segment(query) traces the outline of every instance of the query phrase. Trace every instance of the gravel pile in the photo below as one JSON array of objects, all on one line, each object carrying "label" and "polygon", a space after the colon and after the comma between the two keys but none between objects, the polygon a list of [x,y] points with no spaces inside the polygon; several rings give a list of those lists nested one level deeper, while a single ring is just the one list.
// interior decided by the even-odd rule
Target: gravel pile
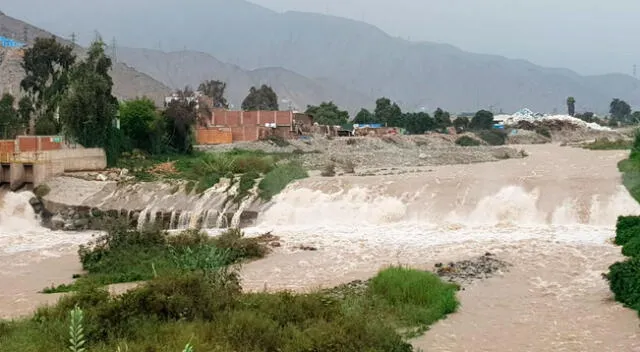
[{"label": "gravel pile", "polygon": [[462,286],[467,285],[475,281],[489,278],[508,270],[510,264],[498,259],[492,253],[486,253],[485,255],[477,258],[451,263],[445,265],[441,263],[436,264],[433,271],[439,276],[447,281],[456,283]]}]

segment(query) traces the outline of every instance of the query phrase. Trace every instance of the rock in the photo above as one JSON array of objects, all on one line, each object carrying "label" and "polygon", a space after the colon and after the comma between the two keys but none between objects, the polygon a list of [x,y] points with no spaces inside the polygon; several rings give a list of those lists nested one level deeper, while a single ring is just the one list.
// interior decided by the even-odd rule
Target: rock
[{"label": "rock", "polygon": [[57,214],[51,218],[51,226],[53,230],[60,230],[64,228],[65,226],[65,221],[61,215]]},{"label": "rock", "polygon": [[119,176],[122,177],[127,176],[129,174],[129,170],[125,168],[124,168],[120,170]]},{"label": "rock", "polygon": [[434,265],[436,274],[441,277],[447,279],[460,285],[469,284],[474,281],[488,278],[493,276],[508,268],[511,264],[498,259],[491,253],[487,252],[482,256],[477,258],[451,263],[445,266],[441,262]]},{"label": "rock", "polygon": [[85,218],[81,219],[78,219],[73,221],[73,227],[77,230],[82,230],[88,228],[89,223],[89,219]]},{"label": "rock", "polygon": [[427,154],[423,153],[420,153],[419,155],[419,159],[426,159],[428,157]]},{"label": "rock", "polygon": [[108,177],[102,174],[98,174],[96,177],[96,180],[101,181],[107,181],[108,179]]},{"label": "rock", "polygon": [[272,247],[281,247],[281,243],[276,241],[275,242],[271,242],[270,245]]},{"label": "rock", "polygon": [[42,202],[36,197],[32,197],[29,201],[29,202],[33,209],[36,214],[40,214],[43,210],[44,207],[43,206]]}]

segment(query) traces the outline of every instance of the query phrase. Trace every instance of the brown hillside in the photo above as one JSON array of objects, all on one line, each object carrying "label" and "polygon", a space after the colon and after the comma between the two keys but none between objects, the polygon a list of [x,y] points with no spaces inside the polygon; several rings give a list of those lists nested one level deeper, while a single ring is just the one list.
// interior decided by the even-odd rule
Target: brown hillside
[{"label": "brown hillside", "polygon": [[[146,96],[152,99],[160,106],[164,97],[169,93],[171,89],[147,75],[139,72],[123,63],[115,63],[111,73],[114,83],[114,95],[121,99],[129,99],[141,96]],[[20,66],[21,60],[21,50],[5,48],[0,48],[0,93],[9,92],[16,96],[21,96],[19,84],[25,74]],[[61,42],[72,45],[72,42],[24,22],[8,16],[0,12],[0,35],[24,42],[26,38],[27,44],[32,44],[37,37],[47,37],[54,36]],[[82,56],[85,48],[74,46],[78,56]]]}]

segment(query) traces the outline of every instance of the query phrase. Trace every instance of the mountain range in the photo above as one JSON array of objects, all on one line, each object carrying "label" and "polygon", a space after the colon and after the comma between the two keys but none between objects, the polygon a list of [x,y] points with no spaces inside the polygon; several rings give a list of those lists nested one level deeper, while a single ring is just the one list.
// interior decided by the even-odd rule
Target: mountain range
[{"label": "mountain range", "polygon": [[[111,73],[114,84],[113,94],[120,99],[130,99],[145,96],[160,104],[164,101],[164,97],[170,93],[172,89],[147,75],[142,73],[123,63],[114,63]],[[61,43],[74,46],[74,52],[79,56],[84,55],[85,49],[63,38],[56,36],[51,33],[27,23],[8,16],[0,11],[0,36],[9,37],[31,45],[37,37],[48,37],[55,36]],[[21,66],[22,60],[17,51],[0,47],[0,94],[7,92],[19,97],[21,96],[20,83],[25,74]]]},{"label": "mountain range", "polygon": [[[542,67],[529,62],[492,55],[470,53],[449,45],[429,42],[413,42],[391,36],[367,23],[321,14],[297,12],[278,13],[243,0],[189,0],[157,6],[152,0],[123,1],[114,0],[96,15],[97,7],[89,2],[73,2],[73,7],[56,6],[39,24],[57,33],[89,33],[96,29],[106,38],[117,38],[117,59],[175,89],[187,84],[194,85],[205,79],[220,79],[228,82],[230,100],[237,105],[250,85],[265,83],[272,84],[281,97],[286,97],[299,108],[325,100],[333,100],[352,111],[361,106],[371,107],[377,97],[387,96],[409,110],[443,108],[455,112],[474,111],[482,108],[512,112],[523,107],[542,112],[565,111],[567,96],[575,97],[578,111],[607,112],[609,103],[614,98],[624,99],[632,105],[640,105],[640,81],[631,76],[620,74],[585,76],[568,69]],[[27,4],[38,0],[21,0]],[[65,4],[72,0],[58,0]]]}]

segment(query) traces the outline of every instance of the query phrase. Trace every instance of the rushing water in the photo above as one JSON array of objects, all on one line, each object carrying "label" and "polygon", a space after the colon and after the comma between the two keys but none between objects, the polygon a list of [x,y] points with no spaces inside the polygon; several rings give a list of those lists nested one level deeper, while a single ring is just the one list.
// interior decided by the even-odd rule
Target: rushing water
[{"label": "rushing water", "polygon": [[[399,263],[428,268],[435,262],[460,259],[490,251],[514,264],[512,271],[501,278],[486,281],[460,293],[462,304],[460,312],[433,327],[416,345],[435,351],[640,351],[640,332],[636,316],[611,301],[607,286],[600,276],[610,264],[620,259],[619,249],[609,244],[617,215],[640,213],[640,207],[621,186],[616,164],[627,153],[618,151],[595,152],[572,148],[547,145],[525,147],[530,157],[483,164],[442,166],[423,173],[391,176],[312,178],[296,182],[276,197],[260,215],[256,226],[245,230],[250,235],[270,231],[281,238],[282,246],[266,259],[246,265],[243,271],[243,285],[248,289],[285,289],[304,290],[368,277],[385,265]],[[70,248],[89,239],[90,233],[57,233],[39,228],[27,201],[31,194],[3,194],[0,209],[0,268],[5,267],[5,273],[18,265],[32,265],[34,258],[61,255],[73,256]],[[23,282],[14,276],[4,277],[0,277],[18,292]],[[0,308],[13,306],[12,296],[0,297]],[[213,228],[221,221],[215,212],[206,222]],[[314,253],[296,249],[302,244],[319,248]],[[170,221],[185,226],[192,221],[176,217]],[[202,205],[196,210],[205,213],[211,209]]]}]

